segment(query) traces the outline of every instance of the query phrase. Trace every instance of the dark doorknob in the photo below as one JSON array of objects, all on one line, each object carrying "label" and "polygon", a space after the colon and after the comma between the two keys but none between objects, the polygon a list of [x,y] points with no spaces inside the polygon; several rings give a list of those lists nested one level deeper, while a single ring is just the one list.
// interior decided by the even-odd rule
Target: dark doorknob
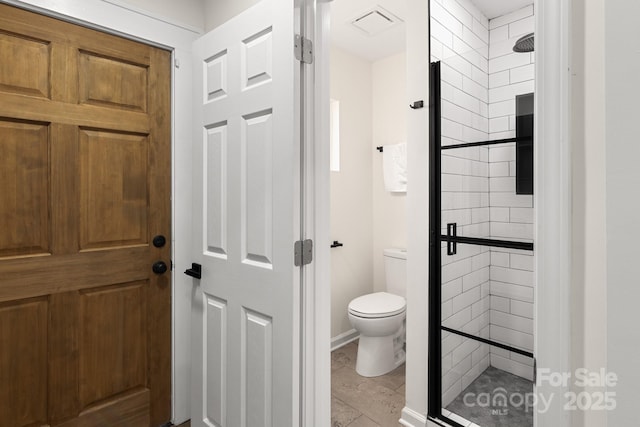
[{"label": "dark doorknob", "polygon": [[166,239],[165,236],[161,235],[158,235],[154,237],[152,241],[153,245],[157,248],[163,247],[166,243]]},{"label": "dark doorknob", "polygon": [[162,261],[157,261],[157,262],[153,264],[152,269],[154,273],[159,274],[164,274],[167,270],[167,265]]}]

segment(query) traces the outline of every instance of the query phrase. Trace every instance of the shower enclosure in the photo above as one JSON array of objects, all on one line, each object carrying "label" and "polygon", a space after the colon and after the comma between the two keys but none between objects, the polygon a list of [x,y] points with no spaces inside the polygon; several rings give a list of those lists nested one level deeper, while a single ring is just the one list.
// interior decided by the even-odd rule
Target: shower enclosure
[{"label": "shower enclosure", "polygon": [[430,0],[432,62],[430,73],[430,230],[429,341],[429,417],[456,426],[490,427],[497,426],[532,427],[534,406],[533,386],[535,360],[533,352],[534,275],[533,170],[533,104],[534,100],[533,5],[507,0],[502,8],[481,0]]}]

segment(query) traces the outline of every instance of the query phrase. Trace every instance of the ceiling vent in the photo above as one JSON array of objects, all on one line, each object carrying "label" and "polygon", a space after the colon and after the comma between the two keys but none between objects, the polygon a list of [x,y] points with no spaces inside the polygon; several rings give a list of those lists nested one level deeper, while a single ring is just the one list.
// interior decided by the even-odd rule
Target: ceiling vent
[{"label": "ceiling vent", "polygon": [[403,22],[401,19],[379,6],[366,11],[351,21],[352,25],[369,36],[374,36],[379,34],[398,24]]}]

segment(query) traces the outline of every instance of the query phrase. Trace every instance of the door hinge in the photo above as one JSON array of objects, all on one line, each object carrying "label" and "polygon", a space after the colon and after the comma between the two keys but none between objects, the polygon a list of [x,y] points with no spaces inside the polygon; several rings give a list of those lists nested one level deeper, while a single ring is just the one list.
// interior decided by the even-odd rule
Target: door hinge
[{"label": "door hinge", "polygon": [[297,34],[296,33],[294,43],[294,54],[296,59],[303,63],[308,64],[313,64],[313,45],[312,41]]},{"label": "door hinge", "polygon": [[310,238],[303,241],[301,240],[295,242],[294,247],[294,266],[303,266],[311,263],[313,259],[313,242]]}]

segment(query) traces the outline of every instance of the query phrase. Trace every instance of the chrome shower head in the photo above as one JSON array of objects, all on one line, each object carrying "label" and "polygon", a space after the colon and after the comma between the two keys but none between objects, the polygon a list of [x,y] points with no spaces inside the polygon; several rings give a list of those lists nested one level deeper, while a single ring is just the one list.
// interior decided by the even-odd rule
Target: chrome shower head
[{"label": "chrome shower head", "polygon": [[513,48],[513,52],[523,53],[534,52],[534,33],[531,33],[524,36],[517,40]]}]

